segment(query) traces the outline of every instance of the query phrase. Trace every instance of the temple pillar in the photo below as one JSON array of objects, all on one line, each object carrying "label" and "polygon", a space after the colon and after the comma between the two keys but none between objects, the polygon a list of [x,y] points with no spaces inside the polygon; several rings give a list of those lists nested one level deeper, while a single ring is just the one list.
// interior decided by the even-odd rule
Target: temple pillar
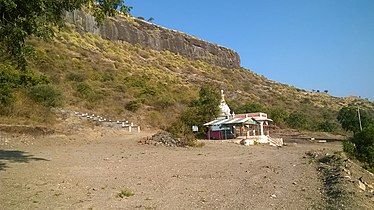
[{"label": "temple pillar", "polygon": [[264,131],[263,126],[264,122],[262,120],[260,123],[260,135],[263,136],[264,136]]}]

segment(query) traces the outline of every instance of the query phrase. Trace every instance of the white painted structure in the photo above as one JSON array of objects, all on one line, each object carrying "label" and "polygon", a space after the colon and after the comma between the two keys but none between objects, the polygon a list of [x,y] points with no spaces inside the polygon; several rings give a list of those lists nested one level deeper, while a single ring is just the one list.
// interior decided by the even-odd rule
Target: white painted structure
[{"label": "white painted structure", "polygon": [[[209,140],[211,136],[217,136],[217,133],[221,131],[225,133],[225,140],[226,138],[226,130],[240,130],[235,135],[239,134],[238,138],[241,138],[250,142],[254,141],[255,142],[267,144],[268,143],[279,146],[283,144],[283,140],[271,138],[269,134],[269,129],[266,134],[264,127],[270,125],[268,124],[274,120],[269,119],[266,113],[258,112],[260,113],[253,113],[239,114],[235,115],[233,112],[231,115],[231,110],[225,101],[223,90],[221,90],[221,102],[219,106],[220,110],[220,116],[214,120],[203,125],[209,127],[209,130],[207,134]],[[218,136],[222,137],[222,135],[218,135]]]},{"label": "white painted structure", "polygon": [[220,110],[219,116],[222,117],[230,116],[231,112],[231,110],[225,101],[225,96],[223,90],[221,90],[221,101],[219,106]]}]

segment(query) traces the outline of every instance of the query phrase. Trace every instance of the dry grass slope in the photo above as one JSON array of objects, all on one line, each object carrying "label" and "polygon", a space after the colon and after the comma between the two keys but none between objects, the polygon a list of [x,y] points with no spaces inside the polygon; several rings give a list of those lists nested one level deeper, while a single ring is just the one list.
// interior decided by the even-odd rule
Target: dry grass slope
[{"label": "dry grass slope", "polygon": [[[316,118],[322,117],[323,114],[328,112],[335,113],[343,106],[353,103],[359,104],[363,107],[373,109],[374,105],[371,101],[354,98],[338,98],[322,93],[313,93],[269,80],[262,76],[245,69],[228,69],[211,65],[202,61],[193,61],[167,51],[162,52],[146,49],[123,42],[112,42],[91,34],[80,34],[68,27],[56,33],[54,40],[48,41],[32,38],[28,42],[37,48],[34,56],[29,58],[29,69],[36,75],[45,75],[54,87],[62,93],[62,106],[76,110],[85,110],[108,116],[121,116],[150,126],[164,128],[173,121],[188,103],[197,97],[199,87],[203,84],[210,83],[226,91],[228,100],[235,107],[247,103],[262,103],[268,108],[279,108],[288,112],[299,111]],[[21,119],[26,122],[49,123],[51,118],[47,109],[31,100],[27,99],[25,90],[15,89],[15,98],[11,114],[1,117],[8,121]],[[331,118],[335,118],[333,113]]]}]

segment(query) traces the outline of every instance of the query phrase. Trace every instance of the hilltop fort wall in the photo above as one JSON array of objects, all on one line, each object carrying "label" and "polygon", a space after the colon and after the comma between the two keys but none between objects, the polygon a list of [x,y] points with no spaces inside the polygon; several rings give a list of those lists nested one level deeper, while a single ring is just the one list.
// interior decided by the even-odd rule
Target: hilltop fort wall
[{"label": "hilltop fort wall", "polygon": [[240,57],[235,51],[212,43],[207,42],[197,38],[178,31],[168,29],[139,19],[118,16],[115,18],[107,18],[100,26],[95,20],[93,16],[82,11],[77,10],[66,14],[66,18],[67,22],[74,24],[78,30],[95,34],[107,39],[115,41],[119,40],[134,44],[138,44],[143,47],[160,51],[167,50],[193,60],[202,60],[214,65],[229,68],[235,68],[240,67]]}]

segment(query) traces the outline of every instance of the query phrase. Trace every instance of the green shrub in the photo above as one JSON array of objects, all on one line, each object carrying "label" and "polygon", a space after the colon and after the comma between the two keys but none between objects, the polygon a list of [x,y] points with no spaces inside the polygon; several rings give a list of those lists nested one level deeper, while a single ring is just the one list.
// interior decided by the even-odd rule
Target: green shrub
[{"label": "green shrub", "polygon": [[121,198],[130,197],[135,195],[135,193],[130,189],[126,189],[128,188],[121,190],[122,191],[118,193],[117,196]]},{"label": "green shrub", "polygon": [[237,113],[249,113],[262,112],[266,112],[266,110],[264,106],[260,104],[256,103],[247,103],[237,108]]},{"label": "green shrub", "polygon": [[103,95],[99,91],[95,91],[92,87],[92,86],[84,82],[81,82],[77,84],[76,88],[78,95],[79,96],[89,101],[90,102],[95,102],[101,99],[102,99]]},{"label": "green shrub", "polygon": [[154,103],[154,106],[158,108],[159,109],[165,109],[175,104],[175,100],[171,97],[167,95],[163,95],[163,96],[158,97]]},{"label": "green shrub", "polygon": [[288,114],[284,109],[277,107],[269,110],[268,115],[269,113],[269,118],[271,118],[276,124],[281,126],[284,125],[288,117]]},{"label": "green shrub", "polygon": [[355,155],[355,150],[356,150],[355,146],[351,141],[347,140],[346,140],[342,142],[343,146],[343,151],[350,157],[354,157]]},{"label": "green shrub", "polygon": [[82,83],[78,83],[76,87],[77,92],[82,96],[86,96],[90,95],[93,91],[90,85],[86,84],[88,83],[80,82]]},{"label": "green shrub", "polygon": [[194,134],[193,133],[190,127],[184,123],[184,122],[179,119],[170,125],[167,129],[167,131],[171,133],[175,138],[179,138],[181,140],[182,146],[200,147],[203,146],[198,144]]},{"label": "green shrub", "polygon": [[[348,107],[343,107],[339,112],[337,118],[337,119],[340,123],[343,129],[347,131],[351,131],[354,133],[356,133],[360,131],[359,119],[358,112],[358,108],[355,106],[346,106]],[[364,128],[374,123],[374,114],[373,110],[370,110],[360,109],[360,114],[362,126]]]},{"label": "green shrub", "polygon": [[157,89],[155,87],[149,86],[145,86],[141,91],[139,97],[142,97],[155,96],[157,92]]},{"label": "green shrub", "polygon": [[80,82],[82,82],[86,80],[86,76],[83,73],[71,72],[67,74],[66,78],[71,81]]},{"label": "green shrub", "polygon": [[170,126],[169,122],[170,118],[168,118],[160,112],[164,112],[162,111],[153,110],[149,112],[148,111],[148,116],[149,124],[154,127],[159,127],[157,128],[165,129],[169,126]]},{"label": "green shrub", "polygon": [[27,71],[23,73],[20,73],[19,78],[19,84],[17,85],[24,86],[35,86],[43,84],[49,84],[50,82],[50,81],[46,76],[42,75],[35,75],[31,72]]},{"label": "green shrub", "polygon": [[114,78],[114,74],[106,72],[104,72],[101,76],[101,81],[103,82],[107,82],[114,81],[115,77]]},{"label": "green shrub", "polygon": [[338,129],[338,125],[335,123],[328,120],[326,120],[318,124],[317,129],[319,131],[329,132],[333,132],[337,130]]},{"label": "green shrub", "polygon": [[130,111],[135,112],[141,107],[141,103],[137,100],[132,100],[134,101],[131,101],[125,105],[125,108]]},{"label": "green shrub", "polygon": [[343,149],[349,157],[354,157],[356,158],[363,163],[366,168],[372,172],[374,172],[374,124],[371,124],[365,128],[361,131],[357,133],[353,137],[348,140],[343,142]]},{"label": "green shrub", "polygon": [[141,76],[129,76],[124,79],[124,82],[127,87],[144,88],[146,85],[148,81],[149,83],[150,78],[147,76],[143,75]]},{"label": "green shrub", "polygon": [[29,97],[33,100],[47,107],[55,107],[61,105],[61,93],[56,89],[53,86],[45,84],[41,84],[41,85],[32,86],[29,91]]},{"label": "green shrub", "polygon": [[17,74],[13,68],[12,70],[10,66],[0,66],[0,86],[7,86],[7,88],[11,88],[16,87],[20,84],[19,78],[20,80],[19,74]]},{"label": "green shrub", "polygon": [[291,128],[298,129],[307,129],[309,125],[309,121],[307,116],[305,114],[297,112],[294,112],[290,114],[286,121],[287,125],[291,127]]},{"label": "green shrub", "polygon": [[0,88],[0,106],[10,106],[10,105],[13,101],[12,89],[8,86],[4,84],[0,84],[1,85]]},{"label": "green shrub", "polygon": [[360,132],[356,133],[352,139],[350,140],[354,143],[355,147],[355,154],[358,160],[359,160],[367,164],[369,168],[370,168],[374,169],[374,124],[371,124],[365,128]]},{"label": "green shrub", "polygon": [[6,86],[10,88],[16,88],[21,86],[24,87],[34,86],[40,84],[46,84],[50,83],[49,79],[46,76],[42,75],[35,75],[33,72],[29,71],[20,71],[16,70],[14,66],[10,65],[2,64],[0,64],[0,86]]}]

